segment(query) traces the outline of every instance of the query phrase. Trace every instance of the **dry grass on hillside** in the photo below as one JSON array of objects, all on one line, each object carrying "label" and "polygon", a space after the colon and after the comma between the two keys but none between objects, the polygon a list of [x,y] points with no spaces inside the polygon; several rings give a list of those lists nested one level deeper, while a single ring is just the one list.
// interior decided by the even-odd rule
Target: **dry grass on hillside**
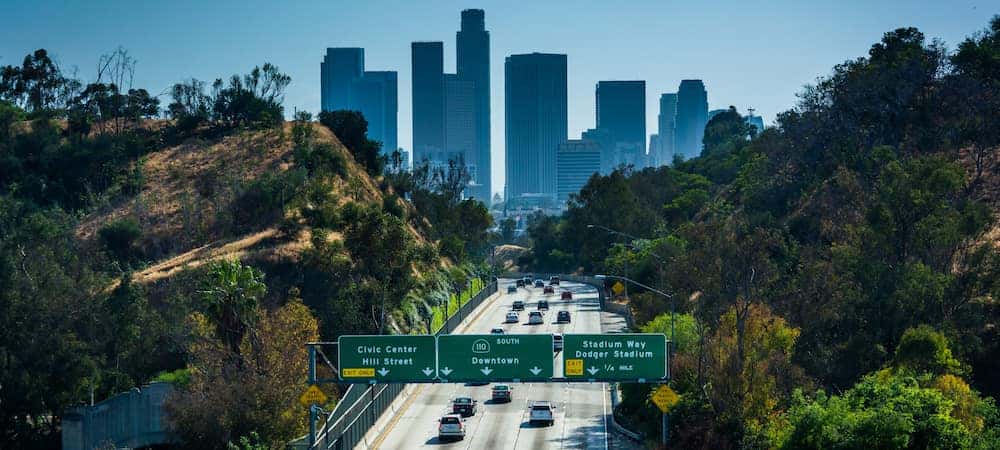
[{"label": "dry grass on hillside", "polygon": [[[239,236],[232,236],[222,219],[226,219],[235,190],[267,173],[288,170],[292,165],[291,121],[281,129],[239,132],[214,141],[194,139],[149,154],[145,159],[143,170],[145,181],[142,191],[133,199],[86,217],[76,231],[78,238],[86,242],[93,242],[98,230],[103,226],[118,219],[129,217],[135,219],[144,231],[140,246],[157,262],[135,275],[137,281],[150,282],[169,277],[187,267],[194,267],[215,259],[261,257],[292,258],[309,245],[310,234],[309,229],[295,237],[282,236],[274,227]],[[381,192],[376,184],[354,160],[332,132],[318,124],[313,124],[317,143],[330,143],[347,163],[347,178],[331,180],[335,198],[340,204],[350,200],[378,205],[382,200]],[[418,241],[425,242],[424,238],[412,227],[407,227]],[[343,239],[339,233],[329,233],[329,240]]]}]

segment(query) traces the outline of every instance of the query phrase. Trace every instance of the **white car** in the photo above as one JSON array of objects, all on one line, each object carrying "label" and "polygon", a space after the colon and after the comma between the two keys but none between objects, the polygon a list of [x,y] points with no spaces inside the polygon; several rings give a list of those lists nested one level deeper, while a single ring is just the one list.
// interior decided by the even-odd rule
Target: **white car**
[{"label": "white car", "polygon": [[544,319],[542,313],[538,311],[530,311],[528,319],[528,325],[539,325],[544,323]]},{"label": "white car", "polygon": [[554,412],[555,407],[549,401],[537,401],[531,403],[530,407],[529,422],[533,424],[553,425],[555,417]]},{"label": "white car", "polygon": [[519,322],[519,314],[515,311],[509,311],[506,315],[506,319],[504,320],[508,323],[515,323]]},{"label": "white car", "polygon": [[457,414],[448,414],[439,419],[438,435],[439,441],[444,441],[453,438],[460,440],[464,439],[466,432],[465,425],[461,416]]}]

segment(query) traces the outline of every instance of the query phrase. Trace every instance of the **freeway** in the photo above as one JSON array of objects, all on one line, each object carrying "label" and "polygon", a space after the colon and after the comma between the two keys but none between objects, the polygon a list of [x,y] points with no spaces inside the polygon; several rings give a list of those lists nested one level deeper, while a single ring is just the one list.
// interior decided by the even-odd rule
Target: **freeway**
[{"label": "freeway", "polygon": [[[493,404],[490,400],[490,385],[476,386],[456,383],[419,385],[391,420],[384,431],[373,443],[372,447],[384,449],[408,449],[418,447],[435,447],[465,449],[619,448],[625,444],[614,439],[607,422],[611,409],[606,383],[508,383],[513,389],[512,402]],[[516,294],[507,294],[507,287],[515,281],[501,279],[497,296],[481,305],[456,332],[470,334],[488,334],[492,328],[501,327],[508,333],[530,334],[545,333],[599,333],[603,331],[618,331],[624,324],[600,309],[596,290],[590,286],[563,281],[554,294],[543,294],[542,288],[519,288]],[[466,419],[467,435],[463,441],[443,442],[437,438],[438,419],[451,411],[451,400],[460,396],[471,397],[479,401],[477,414]],[[528,421],[528,403],[536,400],[548,400],[556,406],[556,420],[553,426],[531,426]],[[527,325],[528,312],[535,310],[538,299],[547,299],[550,305],[543,325]],[[524,300],[526,304],[519,323],[503,323],[514,300]],[[572,319],[570,324],[555,324],[556,314],[561,310],[571,311]],[[560,294],[564,289],[573,293],[573,300],[560,300]],[[556,361],[555,376],[562,377],[562,368]]]}]

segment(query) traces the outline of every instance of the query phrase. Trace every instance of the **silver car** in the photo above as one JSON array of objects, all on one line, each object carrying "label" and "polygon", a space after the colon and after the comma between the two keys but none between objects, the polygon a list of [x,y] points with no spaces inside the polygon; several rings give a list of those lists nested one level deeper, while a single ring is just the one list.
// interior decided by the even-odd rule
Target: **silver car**
[{"label": "silver car", "polygon": [[539,325],[544,323],[544,318],[541,312],[537,311],[530,311],[528,319],[528,325]]}]

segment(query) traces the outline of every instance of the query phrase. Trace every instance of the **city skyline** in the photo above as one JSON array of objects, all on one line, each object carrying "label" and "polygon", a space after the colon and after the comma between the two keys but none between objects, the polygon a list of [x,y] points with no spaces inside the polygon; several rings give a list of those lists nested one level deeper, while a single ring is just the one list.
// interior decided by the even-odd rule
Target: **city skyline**
[{"label": "city skyline", "polygon": [[[297,3],[293,9],[258,1],[201,3],[182,0],[170,3],[145,5],[141,14],[117,1],[100,8],[46,1],[5,5],[7,22],[0,18],[9,38],[0,43],[0,64],[16,63],[35,48],[47,48],[64,69],[78,68],[81,78],[92,79],[98,57],[122,44],[138,60],[135,83],[159,95],[175,82],[192,77],[210,82],[270,61],[293,77],[285,101],[288,118],[296,109],[318,112],[320,76],[315,64],[327,47],[365,47],[369,67],[399,72],[399,146],[412,153],[409,43],[419,39],[444,40],[444,52],[451,53],[461,9],[483,8],[489,18],[491,34],[491,128],[493,191],[502,193],[504,178],[503,58],[510,54],[538,51],[568,54],[568,135],[573,138],[594,125],[593,85],[600,79],[646,79],[647,132],[655,131],[659,94],[673,92],[682,78],[703,78],[711,91],[708,105],[713,109],[735,106],[743,113],[752,106],[768,125],[777,113],[792,107],[802,86],[828,73],[831,66],[866,54],[871,43],[896,27],[913,26],[953,47],[972,29],[979,29],[995,11],[971,3],[958,6],[928,1],[873,3],[856,1],[821,6],[788,1],[756,6],[743,2],[709,5],[640,1],[626,11],[611,5],[577,5],[570,9],[567,2],[551,2],[528,9],[504,2],[486,1],[476,4],[448,1],[430,4],[380,1],[332,6],[327,2],[309,1]],[[552,33],[549,24],[555,20],[578,24]],[[722,5],[731,13],[723,17],[712,12]],[[445,72],[454,72],[454,61],[446,57]],[[111,20],[119,26],[105,28]]]}]

